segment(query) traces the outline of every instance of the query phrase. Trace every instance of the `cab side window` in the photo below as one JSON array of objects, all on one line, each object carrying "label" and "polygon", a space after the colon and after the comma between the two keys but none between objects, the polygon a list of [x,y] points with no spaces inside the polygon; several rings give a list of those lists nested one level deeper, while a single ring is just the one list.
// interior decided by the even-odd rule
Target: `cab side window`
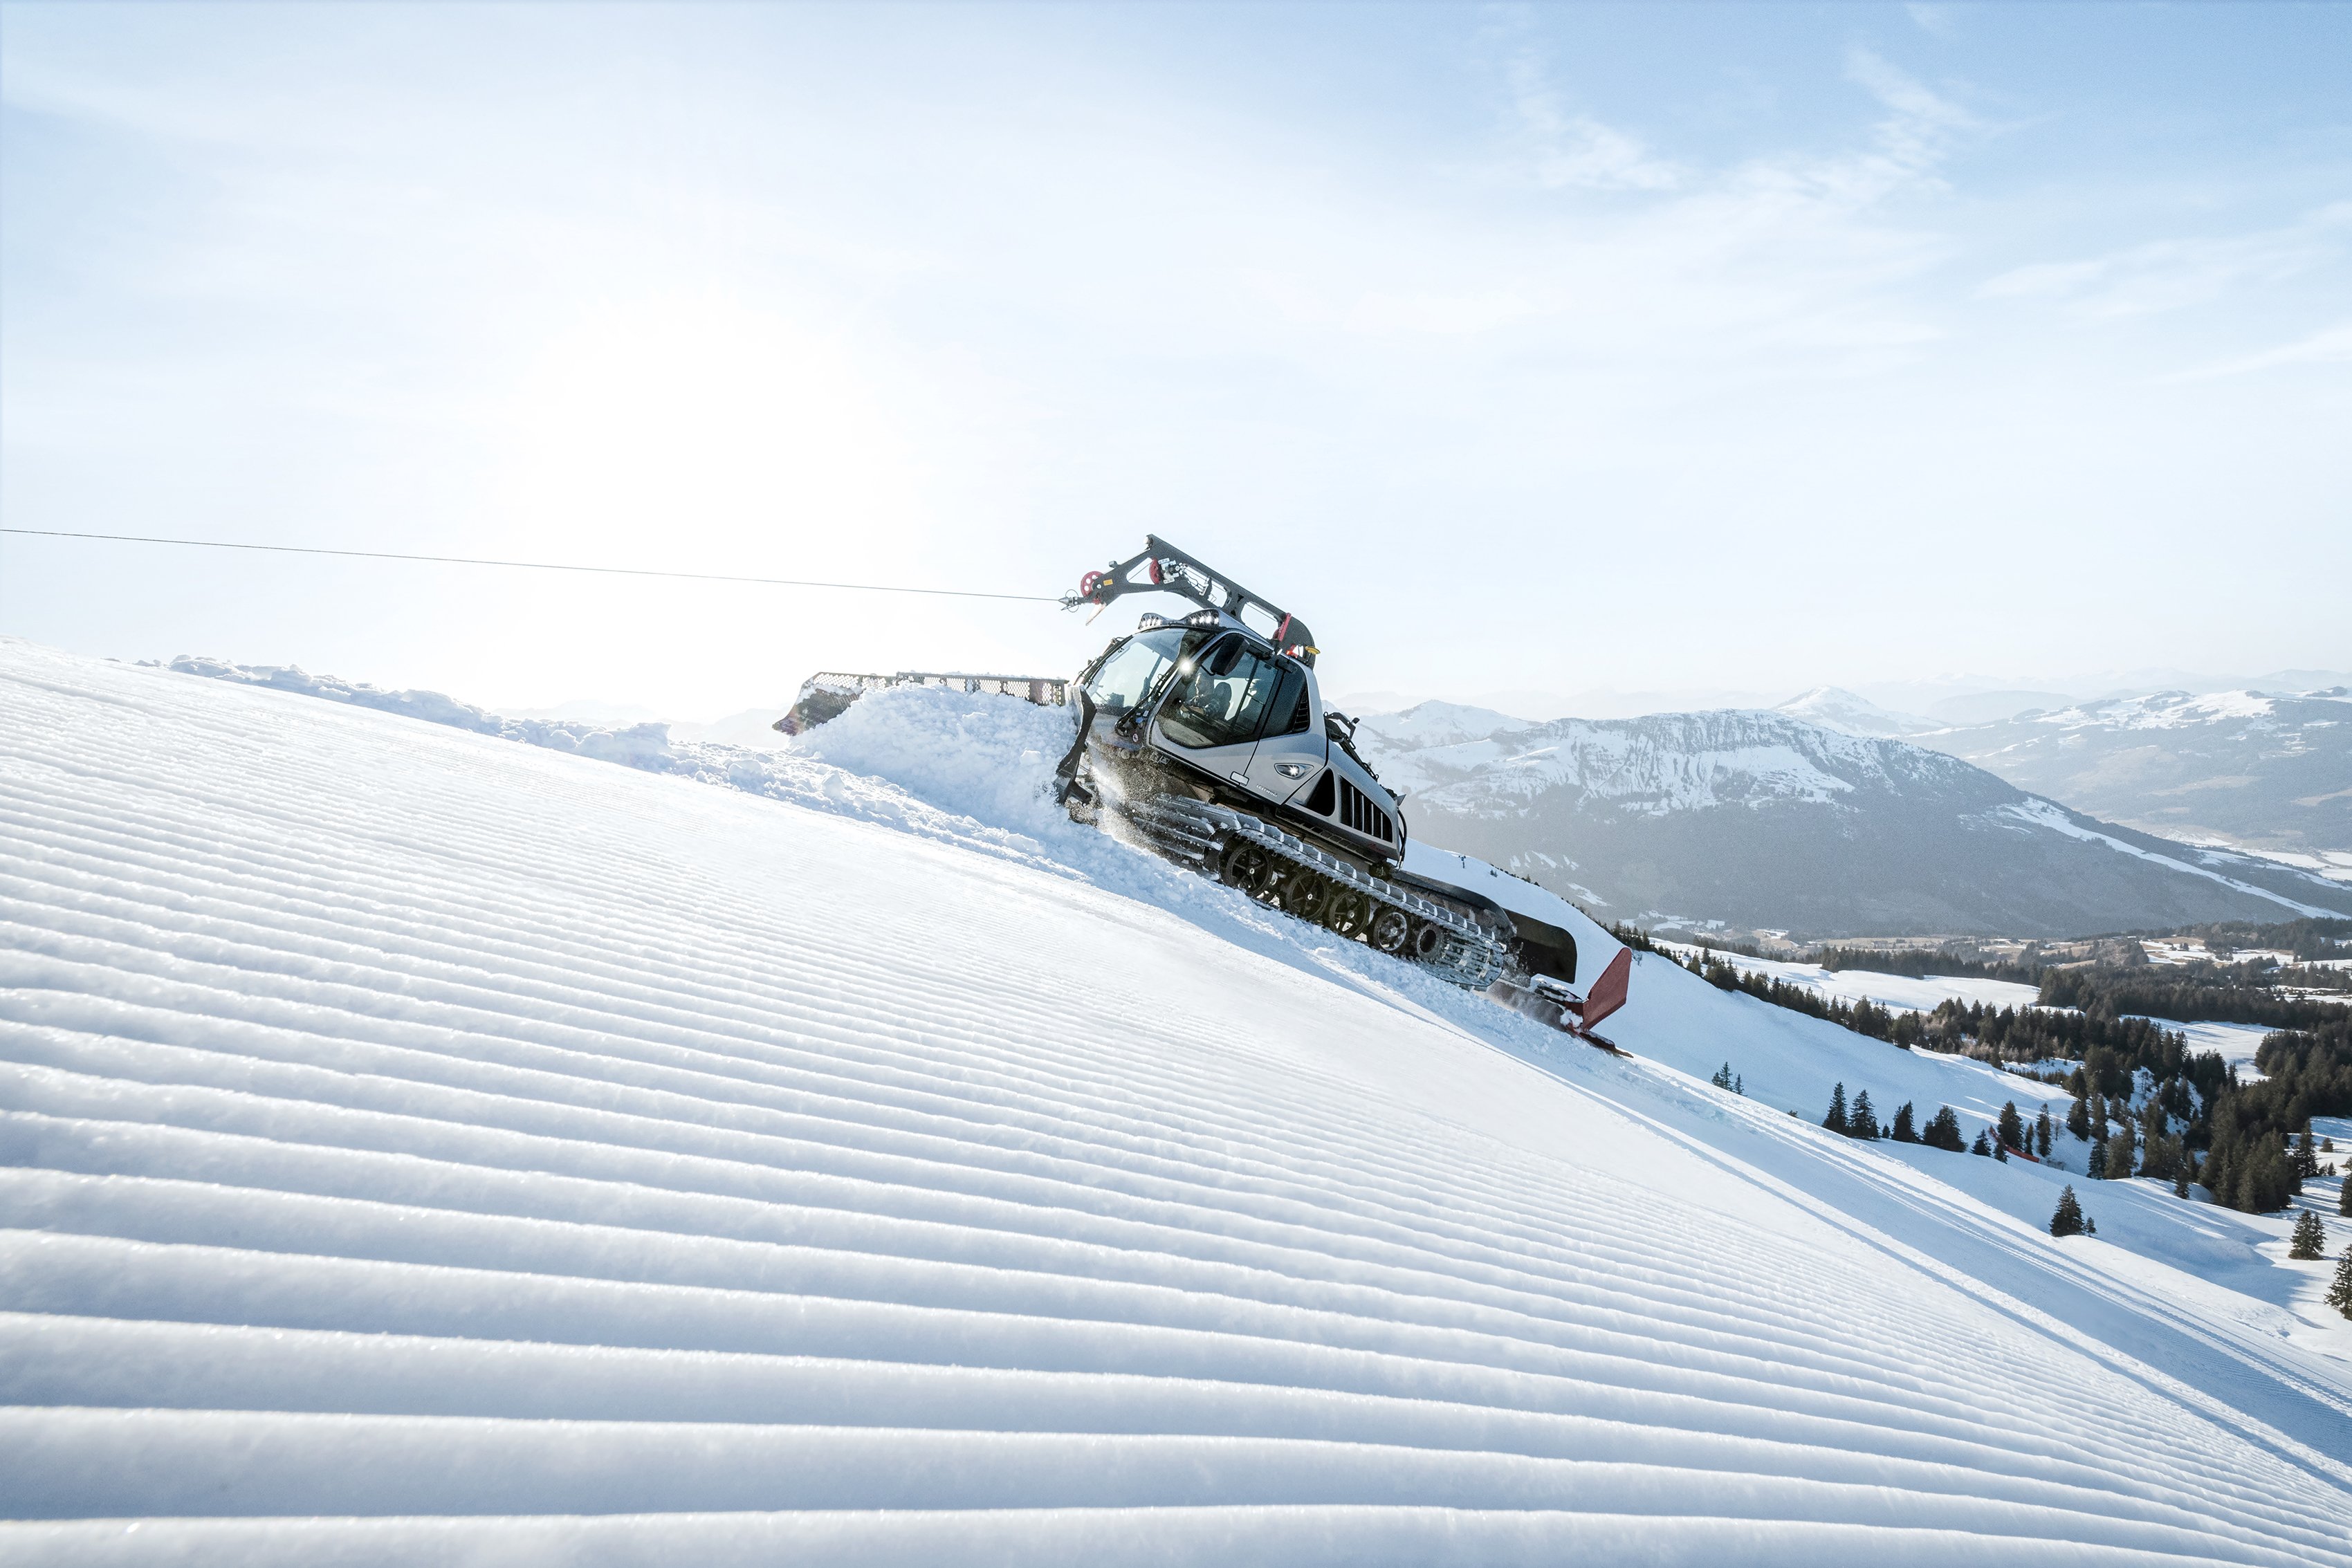
[{"label": "cab side window", "polygon": [[1304,669],[1287,660],[1277,661],[1279,683],[1267,707],[1264,736],[1270,737],[1302,733],[1309,729],[1311,712]]}]

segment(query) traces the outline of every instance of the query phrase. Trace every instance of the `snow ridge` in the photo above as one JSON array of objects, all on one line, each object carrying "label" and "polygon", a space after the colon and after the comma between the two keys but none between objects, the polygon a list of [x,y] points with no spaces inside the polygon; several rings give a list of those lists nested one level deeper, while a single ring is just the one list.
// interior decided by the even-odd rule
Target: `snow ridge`
[{"label": "snow ridge", "polygon": [[1926,719],[1885,709],[1844,688],[1820,685],[1777,706],[1774,710],[1827,728],[1853,735],[1898,737],[1946,727]]},{"label": "snow ridge", "polygon": [[[0,645],[0,1554],[13,1562],[651,1561],[1287,1562],[1914,1562],[2342,1563],[2352,1469],[1854,1222],[1804,1207],[1734,1149],[1777,1150],[1834,1184],[1866,1152],[1574,1047],[1486,1004],[1318,957],[1314,933],[1265,936],[1232,894],[1229,928],[1006,851],[1017,826],[887,810],[760,798],[338,702]],[[898,708],[981,744],[1008,708]],[[946,775],[919,785],[1017,816],[1025,796]],[[884,756],[894,709],[878,704],[838,747]]]},{"label": "snow ridge", "polygon": [[[2254,691],[2232,691],[2194,695],[2181,690],[2085,702],[2065,709],[2034,716],[2031,723],[2053,728],[2170,729],[2234,721],[2270,719],[2277,712],[2277,697]],[[2292,695],[2318,700],[2348,700],[2342,687]]]},{"label": "snow ridge", "polygon": [[[942,809],[914,793],[857,769],[827,765],[821,748],[754,748],[717,743],[673,742],[664,723],[608,726],[582,721],[509,718],[436,692],[384,688],[309,674],[295,666],[247,666],[183,654],[167,666],[177,673],[312,696],[653,772],[677,775],[809,809],[872,821],[908,833],[1052,870],[1059,865],[1017,831],[985,823],[1005,814],[1001,801],[994,812]],[[950,737],[934,725],[927,736],[940,762],[934,774],[951,775],[954,758],[970,759],[971,737]],[[1001,749],[1004,739],[1003,717],[983,714],[980,744]],[[914,737],[900,725],[901,754],[916,749]],[[891,693],[892,703],[923,702],[919,694]],[[862,722],[842,727],[863,736],[868,727]]]}]

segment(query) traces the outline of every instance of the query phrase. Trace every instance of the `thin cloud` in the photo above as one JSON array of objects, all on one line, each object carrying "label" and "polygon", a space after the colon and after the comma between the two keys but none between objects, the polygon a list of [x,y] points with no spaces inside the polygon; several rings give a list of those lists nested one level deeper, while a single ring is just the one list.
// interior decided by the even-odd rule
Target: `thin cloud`
[{"label": "thin cloud", "polygon": [[2313,364],[2352,364],[2352,320],[2322,329],[2307,338],[2223,362],[2165,378],[2171,382],[2201,381],[2242,375],[2289,366]]},{"label": "thin cloud", "polygon": [[1958,7],[1952,5],[1918,3],[1915,2],[1905,6],[1911,20],[1922,30],[1940,39],[1948,40],[1957,36],[1958,26]]},{"label": "thin cloud", "polygon": [[2093,257],[2029,265],[2000,273],[1979,287],[1976,297],[1990,299],[2045,298],[2061,300],[2094,319],[2150,315],[2209,301],[2243,285],[2280,282],[2330,262],[2343,254],[2343,234],[2352,227],[2352,202],[2325,205],[2292,225],[2240,235],[2158,241]]},{"label": "thin cloud", "polygon": [[1738,171],[1737,182],[1747,189],[1793,195],[1848,212],[1869,206],[1900,192],[1946,188],[1940,171],[1952,156],[1987,133],[1988,128],[1958,101],[1935,91],[1870,50],[1857,47],[1848,52],[1845,76],[1870,94],[1888,112],[1874,125],[1864,144],[1825,157],[1775,157],[1753,160]]},{"label": "thin cloud", "polygon": [[1857,47],[1848,53],[1847,77],[1876,98],[1890,113],[1874,127],[1875,149],[1856,162],[1856,169],[1866,176],[1863,187],[1874,194],[1929,178],[1960,144],[1982,131],[1981,123],[1956,101],[1941,95],[1868,49]]},{"label": "thin cloud", "polygon": [[1846,147],[1825,152],[1784,152],[1713,168],[1668,162],[1632,135],[1565,109],[1538,49],[1508,26],[1489,32],[1506,114],[1500,157],[1456,171],[1465,179],[1618,198],[1575,207],[1574,225],[1465,235],[1420,230],[1423,244],[1352,248],[1341,267],[1255,271],[1252,289],[1293,322],[1371,337],[1475,340],[1507,332],[1522,351],[1643,377],[1671,362],[1685,385],[1866,373],[1908,360],[1944,333],[1901,292],[1904,282],[1945,257],[1950,242],[1934,234],[1890,227],[1871,209],[1895,193],[1941,187],[1941,165],[1979,134],[1981,123],[1961,104],[1865,50],[1846,57],[1847,74],[1884,111]]},{"label": "thin cloud", "polygon": [[1549,190],[1562,188],[1666,190],[1681,185],[1684,176],[1676,165],[1653,157],[1640,141],[1586,116],[1554,117],[1543,131],[1543,144],[1531,161],[1536,182]]},{"label": "thin cloud", "polygon": [[1586,114],[1570,111],[1552,80],[1542,55],[1531,46],[1514,49],[1504,68],[1512,128],[1510,167],[1518,177],[1544,189],[1634,190],[1657,191],[1674,189],[1685,182],[1685,172],[1673,162],[1654,156],[1640,140]]}]

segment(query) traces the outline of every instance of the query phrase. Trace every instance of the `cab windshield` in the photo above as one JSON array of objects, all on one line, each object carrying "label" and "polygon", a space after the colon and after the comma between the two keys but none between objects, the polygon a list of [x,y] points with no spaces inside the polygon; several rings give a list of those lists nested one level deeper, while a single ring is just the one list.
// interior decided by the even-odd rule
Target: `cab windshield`
[{"label": "cab windshield", "polygon": [[1241,636],[1234,634],[1200,654],[1182,668],[1159,714],[1161,731],[1177,745],[1192,749],[1242,745],[1255,740],[1277,688],[1283,685],[1283,670],[1273,655],[1252,648]]},{"label": "cab windshield", "polygon": [[1135,634],[1102,664],[1087,688],[1098,712],[1117,714],[1130,710],[1146,699],[1166,670],[1198,646],[1210,633],[1205,631],[1170,626]]}]

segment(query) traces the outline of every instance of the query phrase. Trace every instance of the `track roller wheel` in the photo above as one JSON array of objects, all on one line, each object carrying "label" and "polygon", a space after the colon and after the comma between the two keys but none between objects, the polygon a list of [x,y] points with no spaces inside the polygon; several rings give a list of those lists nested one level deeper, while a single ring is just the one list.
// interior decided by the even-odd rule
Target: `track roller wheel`
[{"label": "track roller wheel", "polygon": [[1303,869],[1293,869],[1285,878],[1278,891],[1277,899],[1284,911],[1297,918],[1310,922],[1320,921],[1331,895],[1331,883],[1319,873]]},{"label": "track roller wheel", "polygon": [[1444,928],[1432,922],[1423,922],[1416,925],[1412,934],[1409,945],[1412,957],[1425,962],[1435,958],[1443,949],[1446,934]]},{"label": "track roller wheel", "polygon": [[1373,915],[1369,925],[1368,941],[1372,947],[1384,954],[1396,955],[1405,948],[1411,933],[1412,920],[1403,911],[1393,906],[1382,905]]},{"label": "track roller wheel", "polygon": [[1254,896],[1264,889],[1272,872],[1274,860],[1264,847],[1244,838],[1234,842],[1226,851],[1219,865],[1219,877],[1227,884]]},{"label": "track roller wheel", "polygon": [[1334,889],[1326,907],[1323,919],[1326,926],[1342,937],[1353,937],[1362,935],[1371,912],[1371,900],[1364,894],[1351,887],[1339,886]]}]

